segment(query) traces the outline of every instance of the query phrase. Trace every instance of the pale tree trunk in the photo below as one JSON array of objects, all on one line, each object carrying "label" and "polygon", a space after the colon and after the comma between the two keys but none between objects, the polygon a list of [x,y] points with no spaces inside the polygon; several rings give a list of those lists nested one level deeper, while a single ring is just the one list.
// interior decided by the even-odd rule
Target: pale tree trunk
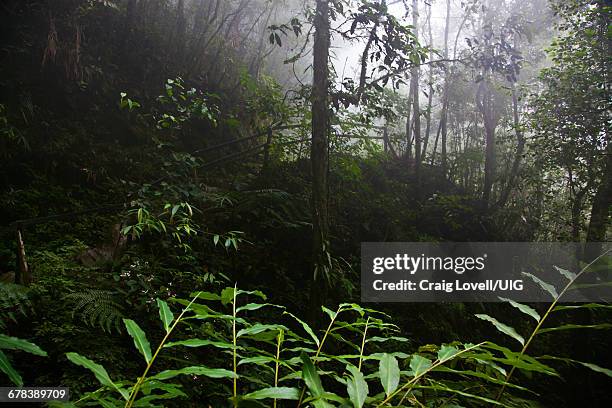
[{"label": "pale tree trunk", "polygon": [[518,97],[516,87],[516,83],[512,81],[511,85],[512,93],[513,123],[517,140],[517,147],[511,170],[510,171],[507,184],[497,205],[499,208],[505,206],[514,187],[515,181],[518,176],[520,164],[525,147],[525,138],[522,130],[520,124],[518,105]]},{"label": "pale tree trunk", "polygon": [[[422,150],[420,111],[420,106],[419,99],[420,91],[419,86],[420,68],[417,64],[412,70],[411,77],[413,92],[413,128],[415,144],[415,174],[417,182],[417,189],[420,183],[421,154]],[[419,15],[418,0],[413,0],[413,11],[412,9],[415,41],[418,41],[418,19]]]},{"label": "pale tree trunk", "polygon": [[485,72],[484,78],[480,82],[477,98],[477,102],[478,108],[483,118],[485,133],[485,158],[484,181],[482,197],[485,207],[489,206],[495,175],[496,158],[495,141],[495,135],[498,119],[495,110],[494,98]]},{"label": "pale tree trunk", "polygon": [[[447,65],[445,65],[445,79],[443,93],[443,102],[440,127],[441,129],[441,165],[443,176],[447,177],[447,133],[448,135],[447,126],[448,117],[450,72]],[[451,0],[447,0],[446,5],[446,16],[444,38],[444,59],[448,59],[449,52],[448,41],[450,25]]]},{"label": "pale tree trunk", "polygon": [[318,308],[324,299],[327,278],[330,271],[329,256],[328,195],[327,175],[328,167],[328,135],[330,118],[328,103],[329,71],[330,25],[328,0],[317,0],[314,22],[315,29],[313,55],[312,122],[311,164],[312,168],[312,213],[313,235],[312,247],[313,281],[311,287],[311,303]]},{"label": "pale tree trunk", "polygon": [[[433,99],[433,67],[429,66],[428,89],[428,96],[427,113],[426,128],[422,152],[422,160],[425,160],[426,155],[430,137],[431,129],[431,118]],[[433,58],[433,40],[431,20],[431,13],[432,15],[431,4],[428,8],[427,20],[429,39],[429,44],[431,48],[429,55],[430,62]]]}]

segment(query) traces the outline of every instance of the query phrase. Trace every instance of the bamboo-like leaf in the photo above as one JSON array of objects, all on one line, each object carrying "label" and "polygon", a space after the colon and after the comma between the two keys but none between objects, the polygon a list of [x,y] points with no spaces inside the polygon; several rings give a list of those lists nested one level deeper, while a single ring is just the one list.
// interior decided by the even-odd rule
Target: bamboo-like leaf
[{"label": "bamboo-like leaf", "polygon": [[555,266],[554,267],[556,270],[570,281],[574,280],[576,278],[576,274],[562,268]]},{"label": "bamboo-like leaf", "polygon": [[38,346],[32,343],[25,340],[0,334],[0,349],[19,350],[27,352],[31,354],[42,356],[47,356],[47,353]]},{"label": "bamboo-like leaf", "polygon": [[148,365],[152,357],[150,345],[143,330],[139,327],[137,323],[130,319],[123,319],[125,325],[128,332],[133,339],[135,345],[138,350],[143,356]]},{"label": "bamboo-like leaf", "polygon": [[396,390],[399,384],[400,376],[400,371],[398,363],[395,357],[389,354],[385,353],[380,359],[379,366],[379,374],[382,385],[385,392],[386,396],[388,396]]},{"label": "bamboo-like leaf", "polygon": [[174,316],[166,302],[160,299],[157,299],[157,303],[158,305],[160,318],[164,326],[166,333],[170,332],[170,326],[174,320]]},{"label": "bamboo-like leaf", "polygon": [[522,274],[530,278],[536,283],[544,290],[550,294],[553,298],[553,299],[557,299],[558,298],[558,294],[554,286],[551,285],[545,282],[539,278],[532,274],[524,272],[522,272]]},{"label": "bamboo-like leaf", "polygon": [[605,375],[612,378],[612,370],[590,363],[575,360],[571,359],[558,357],[548,356],[542,356],[541,359],[549,359],[563,361],[570,363],[577,364],[581,365],[594,371]]},{"label": "bamboo-like leaf", "polygon": [[300,390],[296,388],[288,387],[269,387],[253,392],[247,394],[243,396],[243,399],[252,400],[258,400],[271,398],[275,399],[288,400],[299,400],[300,394]]},{"label": "bamboo-like leaf", "polygon": [[593,330],[612,329],[612,324],[608,323],[602,323],[600,324],[588,325],[584,325],[568,324],[556,327],[540,329],[537,334],[541,334],[551,332],[567,330],[584,329],[595,329]]},{"label": "bamboo-like leaf", "polygon": [[[232,349],[234,348],[233,344],[226,342],[215,341],[202,339],[188,339],[188,340],[173,342],[166,343],[163,348],[167,348],[181,346],[195,348],[193,347],[211,346],[222,349]],[[240,349],[240,347],[237,348]]]},{"label": "bamboo-like leaf", "polygon": [[541,318],[537,311],[530,307],[530,306],[519,303],[507,298],[499,297],[500,300],[510,303],[512,306],[516,308],[523,313],[528,315],[536,320],[536,322],[539,322]]},{"label": "bamboo-like leaf", "polygon": [[410,367],[412,371],[413,376],[416,377],[422,374],[428,370],[432,365],[432,361],[428,359],[417,354],[414,354],[410,362]]},{"label": "bamboo-like leaf", "polygon": [[494,325],[499,331],[513,338],[518,341],[522,345],[524,345],[524,338],[516,332],[517,331],[513,328],[500,322],[494,318],[488,315],[484,314],[476,314],[475,316],[482,320],[488,321]]},{"label": "bamboo-like leaf", "polygon": [[319,375],[310,358],[305,353],[301,353],[301,357],[303,364],[302,373],[302,377],[311,393],[315,397],[320,397],[324,392],[324,391]]},{"label": "bamboo-like leaf", "polygon": [[277,331],[282,330],[284,331],[289,330],[284,326],[280,325],[276,325],[262,324],[257,323],[250,327],[242,329],[237,333],[236,337],[240,337],[246,335],[255,335],[267,331]]},{"label": "bamboo-like leaf", "polygon": [[12,383],[19,387],[23,387],[23,382],[22,378],[18,372],[13,368],[8,359],[6,355],[0,350],[0,371],[4,372],[8,376]]},{"label": "bamboo-like leaf", "polygon": [[291,313],[289,312],[284,312],[284,314],[287,314],[295,319],[299,323],[300,323],[303,328],[310,336],[313,339],[317,346],[321,345],[320,344],[319,340],[314,332],[310,326],[306,323]]},{"label": "bamboo-like leaf", "polygon": [[559,311],[567,310],[584,309],[612,309],[612,305],[608,305],[595,303],[588,303],[590,304],[574,305],[560,305],[556,306],[553,310],[554,312]]},{"label": "bamboo-like leaf", "polygon": [[347,391],[349,398],[352,403],[354,408],[362,408],[368,395],[369,391],[368,385],[359,369],[352,364],[348,364],[346,368],[351,374],[347,380]]},{"label": "bamboo-like leaf", "polygon": [[149,378],[149,380],[157,380],[161,381],[176,377],[180,375],[198,375],[205,376],[211,378],[237,378],[238,376],[233,372],[229,370],[218,368],[210,368],[203,366],[191,366],[180,369],[174,370],[166,370],[159,373]]},{"label": "bamboo-like leaf", "polygon": [[456,347],[452,346],[442,345],[439,350],[437,356],[439,361],[445,361],[450,359],[460,352],[459,351]]},{"label": "bamboo-like leaf", "polygon": [[129,396],[126,390],[120,388],[113,382],[105,369],[102,365],[96,363],[89,359],[78,354],[78,353],[71,352],[66,354],[67,358],[73,363],[88,369],[93,373],[98,381],[104,386],[115,389],[117,391],[122,395],[125,400],[127,400]]}]

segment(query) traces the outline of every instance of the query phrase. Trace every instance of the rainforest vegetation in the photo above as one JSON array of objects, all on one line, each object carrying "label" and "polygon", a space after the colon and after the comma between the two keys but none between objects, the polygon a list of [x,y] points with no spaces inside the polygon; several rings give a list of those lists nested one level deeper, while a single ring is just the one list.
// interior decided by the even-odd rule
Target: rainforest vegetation
[{"label": "rainforest vegetation", "polygon": [[63,407],[595,407],[612,406],[611,307],[606,301],[585,304],[563,303],[563,294],[603,257],[590,250],[581,251],[575,271],[559,269],[569,286],[555,288],[536,278],[551,300],[546,303],[363,303],[360,298],[360,249],[363,242],[592,242],[603,248],[611,235],[612,174],[611,111],[611,3],[607,0],[3,0],[0,7],[0,386],[69,387],[70,401],[44,403]]}]

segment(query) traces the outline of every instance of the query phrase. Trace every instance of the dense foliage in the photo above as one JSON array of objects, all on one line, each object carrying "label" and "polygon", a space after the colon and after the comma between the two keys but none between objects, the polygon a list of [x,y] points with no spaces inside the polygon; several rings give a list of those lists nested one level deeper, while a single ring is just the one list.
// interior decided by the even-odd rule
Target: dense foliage
[{"label": "dense foliage", "polygon": [[581,253],[575,271],[559,270],[568,287],[555,289],[534,275],[533,280],[550,296],[550,303],[527,305],[504,299],[502,303],[359,305],[360,242],[427,241],[608,241],[611,229],[612,161],[610,138],[610,5],[605,0],[471,0],[467,1],[263,0],[10,0],[0,4],[0,385],[70,386],[71,406],[354,407],[605,406],[610,404],[610,304],[563,304],[563,295],[599,261],[593,253]]}]

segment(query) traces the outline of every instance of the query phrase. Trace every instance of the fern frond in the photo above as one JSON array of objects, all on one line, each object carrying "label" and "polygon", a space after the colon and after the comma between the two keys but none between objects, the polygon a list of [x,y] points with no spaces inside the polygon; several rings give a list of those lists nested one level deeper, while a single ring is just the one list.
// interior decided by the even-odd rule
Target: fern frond
[{"label": "fern frond", "polygon": [[88,289],[82,292],[76,292],[67,296],[68,300],[74,303],[73,318],[78,314],[83,322],[93,327],[98,325],[105,331],[110,333],[114,327],[117,332],[121,332],[122,320],[124,316],[123,307],[116,299],[116,292],[106,290]]},{"label": "fern frond", "polygon": [[4,329],[8,321],[16,322],[17,315],[26,315],[28,311],[32,311],[31,303],[28,294],[28,290],[26,287],[19,285],[10,283],[0,282],[0,329]]}]

